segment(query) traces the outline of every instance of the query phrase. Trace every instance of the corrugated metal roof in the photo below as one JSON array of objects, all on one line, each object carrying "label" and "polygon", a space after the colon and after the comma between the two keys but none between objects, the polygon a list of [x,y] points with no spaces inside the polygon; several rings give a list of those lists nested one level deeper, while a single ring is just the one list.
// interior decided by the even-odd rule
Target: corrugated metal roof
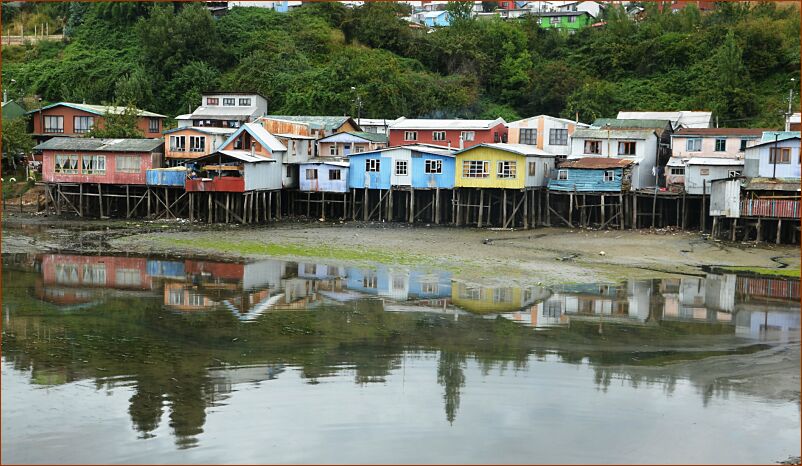
[{"label": "corrugated metal roof", "polygon": [[538,156],[555,157],[555,154],[550,153],[540,149],[532,145],[520,144],[498,143],[483,143],[469,148],[458,151],[457,154],[470,151],[482,147],[501,150],[504,151],[514,153],[525,156]]},{"label": "corrugated metal roof", "polygon": [[639,139],[644,140],[652,136],[656,136],[655,130],[633,130],[613,129],[609,131],[601,129],[586,129],[577,129],[572,136],[574,139],[579,138],[602,139],[607,139],[609,135],[609,139]]},{"label": "corrugated metal roof", "polygon": [[347,116],[299,116],[277,115],[269,115],[264,118],[270,119],[281,120],[290,122],[306,124],[313,129],[323,129],[327,131],[331,131],[340,127],[351,118]]},{"label": "corrugated metal roof", "polygon": [[800,178],[752,178],[747,180],[743,187],[744,190],[781,191],[785,191],[800,192]]},{"label": "corrugated metal roof", "polygon": [[559,164],[558,168],[563,169],[567,168],[588,169],[601,169],[622,168],[633,164],[632,160],[614,158],[600,157],[587,157],[583,158],[566,160]]},{"label": "corrugated metal roof", "polygon": [[314,136],[305,136],[296,134],[282,133],[280,134],[275,134],[276,137],[286,138],[287,139],[308,140],[314,140],[318,139]]},{"label": "corrugated metal roof", "polygon": [[406,149],[412,151],[419,152],[427,154],[444,156],[449,157],[454,157],[456,153],[456,149],[448,149],[447,147],[425,144],[414,144],[412,145],[407,145],[397,146],[381,149],[360,153],[352,153],[348,156],[356,156],[375,153],[379,153],[393,150]]},{"label": "corrugated metal roof", "polygon": [[238,160],[249,163],[272,162],[276,162],[276,160],[256,154],[252,155],[249,151],[241,150],[221,150],[195,160],[198,161],[209,159],[213,159],[216,154],[219,153]]},{"label": "corrugated metal roof", "polygon": [[670,120],[675,129],[679,127],[700,128],[710,128],[712,119],[712,112],[704,111],[669,111],[665,112],[639,111],[620,111],[617,116],[618,119],[659,119]]},{"label": "corrugated metal roof", "polygon": [[721,166],[740,166],[744,165],[743,159],[724,158],[724,157],[719,158],[705,157],[695,157],[687,160],[685,165],[698,165]]},{"label": "corrugated metal roof", "polygon": [[796,131],[764,131],[761,138],[761,144],[766,143],[775,142],[775,135],[777,138],[777,142],[782,141],[787,139],[800,138],[802,132]]},{"label": "corrugated metal roof", "polygon": [[597,128],[601,128],[607,125],[613,128],[639,128],[664,129],[671,125],[671,121],[664,119],[623,119],[599,118],[592,123],[590,127]]},{"label": "corrugated metal roof", "polygon": [[[331,141],[342,142],[347,142],[360,140],[364,142],[388,143],[388,137],[383,134],[364,132],[340,132],[321,139],[318,142],[327,142]],[[346,137],[351,135],[351,138]]]},{"label": "corrugated metal roof", "polygon": [[151,152],[160,147],[164,142],[160,139],[110,139],[88,138],[54,137],[34,147],[35,150],[101,151],[116,152]]},{"label": "corrugated metal roof", "polygon": [[245,123],[226,139],[220,147],[225,147],[230,143],[244,131],[246,131],[258,141],[263,146],[267,148],[272,152],[281,151],[287,151],[287,148],[274,136],[266,130],[258,123]]},{"label": "corrugated metal roof", "polygon": [[562,122],[568,124],[576,124],[578,128],[582,127],[585,128],[590,127],[590,125],[572,120],[550,116],[551,115],[539,115],[515,121],[507,124],[508,127],[520,127],[522,122],[526,122],[540,118],[549,119]]},{"label": "corrugated metal roof", "polygon": [[753,128],[681,128],[674,133],[674,136],[704,136],[708,137],[719,136],[732,137],[736,136],[749,137],[761,137],[764,131],[769,131],[769,129]]},{"label": "corrugated metal roof", "polygon": [[230,106],[212,106],[208,107],[200,106],[190,115],[189,119],[238,119],[245,120],[254,116],[259,110],[254,106],[244,107]]},{"label": "corrugated metal roof", "polygon": [[[41,110],[45,110],[60,106],[64,106],[80,110],[99,115],[110,114],[123,114],[127,107],[86,104],[82,104],[65,102],[59,102],[43,107]],[[139,109],[136,109],[139,116],[159,118],[165,118],[167,116]],[[35,113],[41,111],[38,109],[34,109],[26,113]]]},{"label": "corrugated metal roof", "polygon": [[163,134],[169,134],[177,131],[188,130],[193,130],[201,133],[210,134],[217,134],[228,135],[236,131],[236,128],[205,127],[193,126],[186,127],[180,127],[164,131]]},{"label": "corrugated metal roof", "polygon": [[360,118],[356,120],[357,124],[361,126],[387,126],[395,122],[397,119],[374,119]]},{"label": "corrugated metal roof", "polygon": [[390,129],[404,130],[409,129],[418,129],[423,130],[427,129],[438,130],[484,130],[489,129],[499,124],[507,124],[502,118],[491,120],[474,120],[452,119],[407,119],[401,116],[394,124],[390,125]]},{"label": "corrugated metal roof", "polygon": [[328,165],[344,167],[350,167],[350,162],[346,160],[337,159],[327,160],[324,158],[312,158],[298,164],[300,165],[310,164],[319,165],[323,164]]}]

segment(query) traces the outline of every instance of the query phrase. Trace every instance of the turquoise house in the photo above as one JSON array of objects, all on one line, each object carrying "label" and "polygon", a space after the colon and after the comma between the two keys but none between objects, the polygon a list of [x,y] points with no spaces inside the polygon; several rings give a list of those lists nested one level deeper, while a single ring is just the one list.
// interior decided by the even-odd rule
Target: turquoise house
[{"label": "turquoise house", "polygon": [[454,187],[455,173],[455,150],[444,147],[432,145],[419,144],[413,145],[393,147],[381,150],[349,155],[350,164],[348,186],[352,189],[380,189],[401,188],[424,189],[450,189]]},{"label": "turquoise house", "polygon": [[631,183],[631,172],[630,167],[635,163],[631,160],[612,158],[586,157],[577,159],[569,159],[560,164],[551,177],[548,184],[548,189],[554,191],[596,193],[596,192],[622,192],[629,191]]}]

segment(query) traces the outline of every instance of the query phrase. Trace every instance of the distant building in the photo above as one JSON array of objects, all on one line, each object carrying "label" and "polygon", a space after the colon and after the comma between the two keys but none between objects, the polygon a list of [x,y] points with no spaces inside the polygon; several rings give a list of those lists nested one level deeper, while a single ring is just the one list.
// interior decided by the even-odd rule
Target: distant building
[{"label": "distant building", "polygon": [[590,157],[607,158],[620,158],[629,160],[633,162],[632,173],[632,189],[636,190],[655,186],[659,180],[654,171],[657,166],[658,153],[660,141],[655,129],[624,129],[614,128],[606,129],[590,128],[588,129],[577,129],[572,138],[571,154],[568,160]]},{"label": "distant building", "polygon": [[572,32],[582,29],[591,25],[595,22],[595,18],[590,13],[583,11],[551,11],[547,12],[538,12],[530,13],[534,16],[538,17],[538,23],[541,28],[546,29],[557,29]]},{"label": "distant building", "polygon": [[626,192],[630,190],[632,177],[631,172],[632,160],[616,158],[584,157],[586,158],[570,159],[560,163],[554,174],[548,182],[548,189],[554,191],[599,193],[597,192]]},{"label": "distant building", "polygon": [[401,117],[394,122],[389,128],[389,143],[390,147],[408,144],[432,144],[447,147],[460,148],[466,148],[484,143],[494,143],[507,142],[507,132],[506,122],[500,118],[493,120],[430,119],[408,119]]},{"label": "distant building", "polygon": [[763,177],[772,178],[787,178],[800,179],[800,132],[796,131],[789,132],[779,131],[765,131],[762,136],[760,142],[746,148],[745,159],[744,176],[751,178]]},{"label": "distant building", "polygon": [[423,23],[428,27],[446,27],[450,25],[452,20],[451,15],[448,11],[431,11],[423,14],[422,19]]},{"label": "distant building", "polygon": [[[40,143],[52,137],[82,137],[95,126],[104,127],[106,114],[120,115],[125,111],[126,107],[59,102],[28,112],[31,117],[29,124],[32,128],[32,134],[35,140]],[[147,111],[137,109],[138,119],[137,127],[143,134],[145,138],[159,138],[163,129],[163,121],[167,116]]]},{"label": "distant building", "polygon": [[625,120],[636,119],[669,120],[672,125],[672,129],[676,130],[680,128],[709,128],[713,126],[712,116],[712,112],[704,111],[670,111],[664,112],[658,111],[654,112],[650,111],[646,112],[638,111],[620,111],[617,116],[617,119],[627,119]]},{"label": "distant building", "polygon": [[266,114],[267,110],[267,100],[259,94],[234,92],[203,93],[201,105],[190,114],[176,116],[179,128],[188,127],[209,127],[236,128],[247,122],[252,122]]},{"label": "distant building", "polygon": [[388,137],[383,134],[363,132],[355,132],[344,132],[335,134],[318,140],[318,157],[325,157],[347,156],[354,153],[366,152],[387,147]]},{"label": "distant building", "polygon": [[394,123],[397,119],[373,119],[361,118],[356,120],[356,122],[361,129],[366,132],[381,134],[387,134],[389,126]]},{"label": "distant building", "polygon": [[25,116],[26,110],[21,106],[12,100],[13,101],[4,101],[2,104],[2,121],[9,121],[22,116]]},{"label": "distant building", "polygon": [[508,124],[508,143],[513,144],[526,144],[556,155],[558,159],[565,159],[571,153],[570,139],[576,129],[589,127],[589,125],[566,119],[558,118],[546,115],[540,115],[533,117],[515,121]]}]

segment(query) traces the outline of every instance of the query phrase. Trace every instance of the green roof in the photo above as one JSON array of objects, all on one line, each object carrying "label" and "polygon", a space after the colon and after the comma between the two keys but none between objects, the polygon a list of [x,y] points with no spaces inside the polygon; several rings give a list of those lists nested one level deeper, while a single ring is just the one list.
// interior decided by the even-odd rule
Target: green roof
[{"label": "green roof", "polygon": [[597,118],[591,126],[601,128],[607,125],[614,128],[648,128],[663,129],[670,125],[670,120],[650,119],[625,119],[603,118]]},{"label": "green roof", "polygon": [[10,101],[2,103],[2,120],[11,120],[18,117],[26,115],[25,109],[14,101]]},{"label": "green roof", "polygon": [[323,129],[327,131],[331,131],[337,129],[351,118],[348,116],[299,116],[277,115],[269,115],[264,118],[281,120],[299,123],[308,124],[313,129]]},{"label": "green roof", "polygon": [[58,137],[54,137],[34,147],[35,150],[56,150],[79,151],[97,151],[120,152],[152,152],[164,143],[161,139],[149,139],[144,138],[140,139],[113,139]]},{"label": "green roof", "polygon": [[372,142],[383,143],[387,143],[388,139],[387,135],[383,134],[367,132],[349,132],[349,134],[368,140]]},{"label": "green roof", "polygon": [[[71,103],[69,102],[59,102],[44,107],[41,109],[37,109],[27,112],[29,114],[59,106],[64,106],[84,111],[98,115],[113,114],[117,115],[125,113],[126,107],[121,106],[99,105]],[[143,117],[166,118],[166,116],[160,114],[139,109],[136,109],[138,116]]]}]

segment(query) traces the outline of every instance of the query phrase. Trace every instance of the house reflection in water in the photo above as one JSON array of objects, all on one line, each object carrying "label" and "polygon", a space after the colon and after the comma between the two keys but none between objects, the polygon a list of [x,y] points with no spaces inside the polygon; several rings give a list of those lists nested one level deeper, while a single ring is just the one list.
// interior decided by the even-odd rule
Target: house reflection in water
[{"label": "house reflection in water", "polygon": [[492,287],[485,287],[454,281],[452,285],[452,303],[461,308],[472,312],[484,314],[500,314],[520,311],[544,300],[550,293],[546,288],[533,286],[529,287],[506,286]]}]

